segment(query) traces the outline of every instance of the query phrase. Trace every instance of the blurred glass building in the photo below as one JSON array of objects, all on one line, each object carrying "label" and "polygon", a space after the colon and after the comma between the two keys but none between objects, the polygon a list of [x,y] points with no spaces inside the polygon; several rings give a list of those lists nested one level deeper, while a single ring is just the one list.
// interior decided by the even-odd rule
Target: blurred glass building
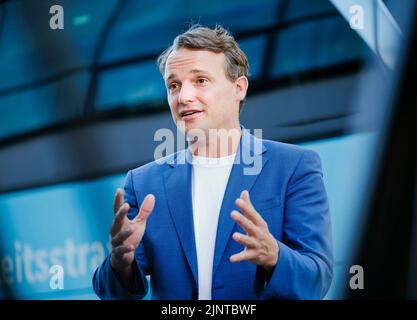
[{"label": "blurred glass building", "polygon": [[[315,150],[320,154],[331,208],[335,261],[335,277],[326,299],[341,299],[349,272],[347,268],[360,218],[360,211],[376,141],[380,129],[378,119],[384,119],[384,110],[378,110],[379,103],[390,87],[396,66],[386,66],[380,55],[357,30],[352,29],[334,0],[242,0],[197,2],[188,0],[153,1],[143,0],[8,0],[0,2],[0,279],[3,298],[28,299],[95,299],[91,285],[93,271],[109,252],[109,229],[113,218],[112,203],[116,188],[123,186],[126,171],[153,160],[155,146],[154,133],[160,128],[174,128],[166,99],[164,83],[156,65],[157,56],[172,43],[173,38],[194,23],[212,27],[219,23],[230,30],[248,56],[250,64],[249,93],[240,120],[247,129],[263,128],[263,138],[299,144]],[[385,8],[395,25],[403,31],[408,1],[376,1]],[[50,29],[50,7],[57,4],[64,8],[64,29]],[[55,264],[65,267],[64,289],[52,289],[50,267]],[[373,34],[375,40],[384,38],[385,34]]]}]

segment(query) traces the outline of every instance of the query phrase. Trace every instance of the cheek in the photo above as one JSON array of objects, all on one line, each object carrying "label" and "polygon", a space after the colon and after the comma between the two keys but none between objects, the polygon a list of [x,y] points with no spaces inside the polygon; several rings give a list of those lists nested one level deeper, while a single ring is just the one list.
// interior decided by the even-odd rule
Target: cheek
[{"label": "cheek", "polygon": [[174,96],[169,96],[167,100],[168,100],[169,108],[170,106],[171,111],[174,111],[178,109],[178,101],[176,97]]},{"label": "cheek", "polygon": [[198,92],[197,92],[195,96],[195,97],[199,104],[203,105],[204,106],[208,106],[212,105],[212,100],[210,99],[210,95],[209,91],[206,91],[202,90]]},{"label": "cheek", "polygon": [[198,93],[197,98],[200,103],[209,108],[207,109],[212,109],[212,111],[218,107],[223,104],[223,98],[224,100],[223,92],[217,88],[209,88],[205,90],[202,90]]},{"label": "cheek", "polygon": [[229,110],[233,110],[232,109],[234,98],[233,93],[229,90],[222,90],[218,92],[217,92],[215,96],[214,97],[214,101],[216,105],[220,110],[223,113],[227,114]]}]

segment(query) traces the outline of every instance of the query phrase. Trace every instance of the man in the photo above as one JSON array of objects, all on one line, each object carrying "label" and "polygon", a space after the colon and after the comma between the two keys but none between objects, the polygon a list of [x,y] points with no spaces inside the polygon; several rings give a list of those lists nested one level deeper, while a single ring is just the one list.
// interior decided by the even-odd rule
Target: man
[{"label": "man", "polygon": [[[149,292],[146,275],[150,275],[153,299],[320,299],[326,294],[331,282],[333,271],[331,233],[328,203],[322,177],[320,160],[315,152],[286,144],[259,139],[249,134],[239,123],[239,113],[244,101],[248,86],[248,63],[246,57],[230,34],[220,26],[211,29],[195,26],[175,38],[173,45],[163,52],[158,61],[167,90],[167,96],[173,119],[190,141],[189,147],[160,161],[153,162],[128,172],[124,189],[116,192],[114,207],[115,216],[111,229],[112,252],[94,273],[93,286],[96,293],[102,299],[141,299]],[[244,170],[250,167],[245,159],[246,154],[261,160],[255,174]],[[210,134],[213,130],[222,134]]]}]

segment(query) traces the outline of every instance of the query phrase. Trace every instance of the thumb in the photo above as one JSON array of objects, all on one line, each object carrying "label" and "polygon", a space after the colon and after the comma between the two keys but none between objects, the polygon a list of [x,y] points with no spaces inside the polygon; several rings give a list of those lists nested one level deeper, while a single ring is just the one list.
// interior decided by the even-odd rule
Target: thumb
[{"label": "thumb", "polygon": [[117,188],[113,204],[113,211],[115,215],[116,215],[118,211],[123,204],[123,190],[119,188]]},{"label": "thumb", "polygon": [[154,207],[155,203],[155,199],[154,195],[150,194],[148,194],[144,199],[141,206],[138,214],[135,218],[134,221],[136,222],[140,222],[144,221],[148,218],[152,211]]}]

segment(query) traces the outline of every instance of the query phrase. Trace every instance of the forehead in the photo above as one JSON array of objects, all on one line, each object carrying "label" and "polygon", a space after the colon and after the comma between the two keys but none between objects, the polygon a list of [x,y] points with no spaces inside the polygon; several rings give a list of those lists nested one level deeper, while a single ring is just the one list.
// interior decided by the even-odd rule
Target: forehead
[{"label": "forehead", "polygon": [[215,53],[210,51],[204,50],[193,50],[185,48],[180,48],[182,49],[175,50],[170,54],[166,62],[165,73],[164,78],[167,79],[167,77],[184,73],[188,73],[192,70],[200,70],[205,71],[210,73],[223,72],[225,69],[225,57],[223,53]]}]

